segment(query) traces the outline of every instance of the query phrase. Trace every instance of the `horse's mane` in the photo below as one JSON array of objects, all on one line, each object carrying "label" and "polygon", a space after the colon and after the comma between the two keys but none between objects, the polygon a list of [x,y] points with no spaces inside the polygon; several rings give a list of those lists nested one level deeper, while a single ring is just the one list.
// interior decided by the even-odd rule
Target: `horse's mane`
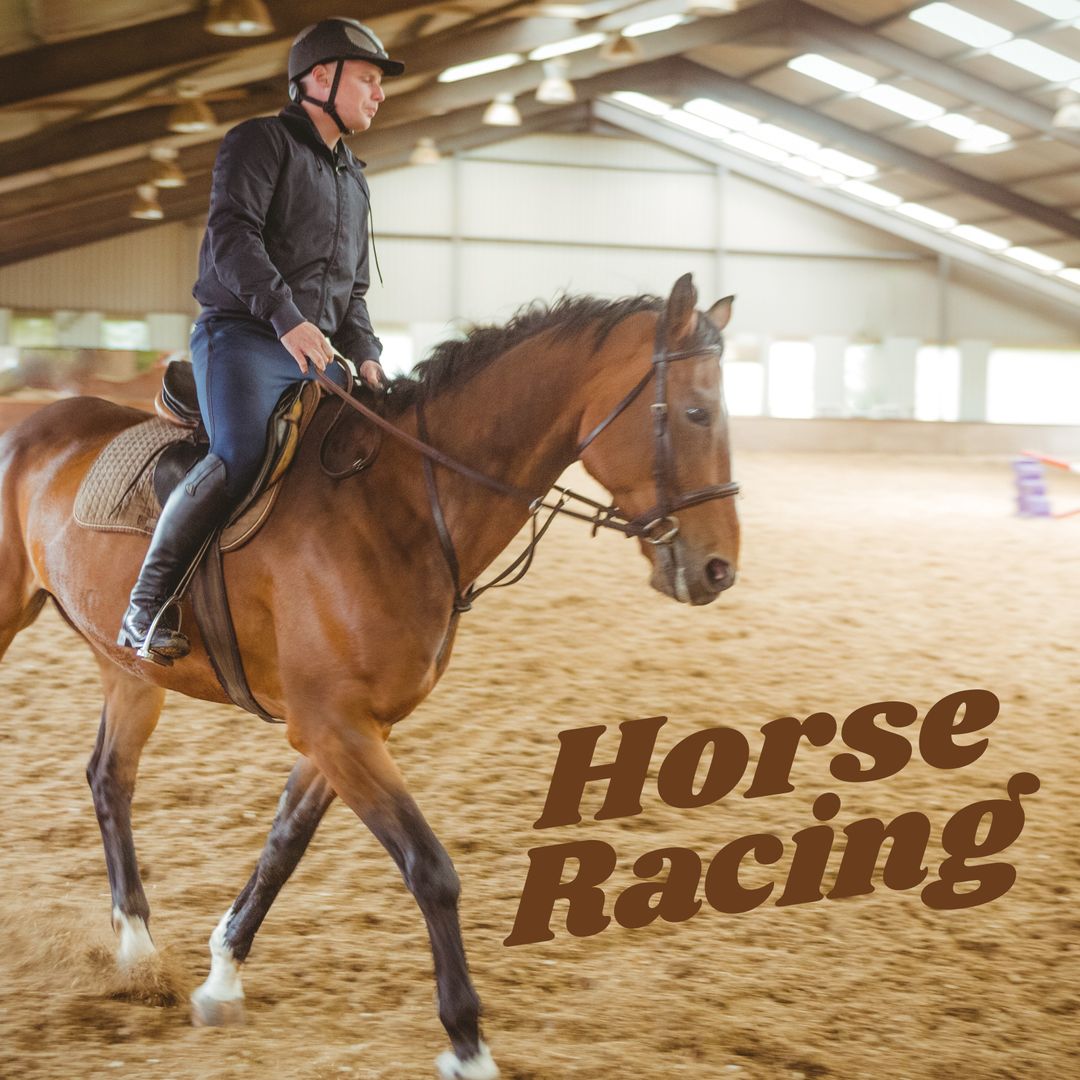
[{"label": "horse's mane", "polygon": [[[421,398],[428,400],[447,388],[460,385],[485,368],[511,348],[544,331],[554,331],[556,340],[583,331],[591,322],[595,323],[591,348],[599,349],[608,335],[621,320],[640,311],[662,311],[666,302],[657,296],[645,295],[608,300],[591,296],[563,296],[551,304],[535,301],[522,307],[503,326],[473,325],[463,338],[447,340],[439,344],[408,374],[394,378],[390,384],[387,405],[392,414],[400,413]],[[699,320],[698,337],[702,344],[710,344],[720,336],[707,320]]]}]

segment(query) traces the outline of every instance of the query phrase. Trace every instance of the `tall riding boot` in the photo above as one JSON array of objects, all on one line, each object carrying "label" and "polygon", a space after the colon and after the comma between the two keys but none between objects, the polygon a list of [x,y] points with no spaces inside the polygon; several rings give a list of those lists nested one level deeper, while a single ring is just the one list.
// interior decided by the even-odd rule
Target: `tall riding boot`
[{"label": "tall riding boot", "polygon": [[[158,521],[148,551],[131,595],[118,638],[119,645],[138,649],[142,647],[154,618],[173,593],[205,539],[226,520],[232,505],[225,488],[226,471],[224,461],[211,453],[195,465],[169,496]],[[160,620],[148,645],[151,652],[169,661],[186,656],[190,650],[190,642],[179,630],[179,605],[171,605]]]}]

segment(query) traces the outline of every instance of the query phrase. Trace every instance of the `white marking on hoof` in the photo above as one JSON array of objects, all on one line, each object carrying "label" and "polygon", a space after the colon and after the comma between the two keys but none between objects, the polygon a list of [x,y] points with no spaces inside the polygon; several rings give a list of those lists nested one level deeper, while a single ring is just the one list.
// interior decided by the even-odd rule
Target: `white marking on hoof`
[{"label": "white marking on hoof", "polygon": [[208,979],[191,995],[192,1021],[195,1026],[220,1026],[242,1024],[245,1019],[243,1003],[244,996],[239,966],[233,958],[232,950],[225,942],[225,930],[233,913],[230,907],[210,937],[211,967]]},{"label": "white marking on hoof", "polygon": [[494,1080],[501,1074],[485,1043],[481,1041],[476,1055],[462,1062],[453,1051],[447,1051],[439,1056],[436,1063],[441,1077],[445,1080]]},{"label": "white marking on hoof", "polygon": [[142,917],[125,915],[119,908],[114,908],[112,915],[113,928],[119,934],[120,940],[117,952],[117,963],[122,968],[127,968],[156,953],[156,948]]}]

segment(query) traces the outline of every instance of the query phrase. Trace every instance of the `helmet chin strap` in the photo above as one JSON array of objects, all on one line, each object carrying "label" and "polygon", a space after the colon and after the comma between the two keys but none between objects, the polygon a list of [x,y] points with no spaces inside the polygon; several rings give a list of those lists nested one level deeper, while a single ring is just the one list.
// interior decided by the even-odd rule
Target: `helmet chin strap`
[{"label": "helmet chin strap", "polygon": [[[343,61],[337,61],[335,71],[329,93],[326,101],[314,98],[300,90],[297,100],[310,102],[318,106],[333,119],[340,132],[344,137],[353,134],[353,130],[347,127],[342,120],[337,110],[335,102],[340,80],[344,65]],[[298,80],[296,88],[300,89],[300,84]]]}]

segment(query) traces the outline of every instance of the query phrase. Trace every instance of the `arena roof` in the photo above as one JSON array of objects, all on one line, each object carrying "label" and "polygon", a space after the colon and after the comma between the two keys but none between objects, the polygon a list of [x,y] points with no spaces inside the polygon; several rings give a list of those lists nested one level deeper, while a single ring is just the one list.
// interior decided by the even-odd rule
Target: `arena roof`
[{"label": "arena roof", "polygon": [[[898,0],[658,0],[636,4],[618,0],[573,4],[470,2],[426,6],[405,0],[371,0],[362,13],[408,72],[384,85],[393,99],[354,147],[374,171],[402,166],[423,136],[446,152],[483,146],[534,131],[617,131],[655,140],[857,218],[1069,305],[1080,295],[1080,0],[963,0],[911,4]],[[129,217],[134,189],[171,150],[188,184],[159,192],[166,222],[205,213],[212,163],[222,132],[242,118],[275,112],[283,104],[287,47],[298,29],[343,7],[333,0],[265,0],[274,29],[255,37],[225,37],[206,31],[208,3],[179,0],[51,0],[47,3],[0,0],[0,147],[0,266],[150,225]],[[548,53],[560,53],[577,95],[572,104],[542,104],[535,99]],[[212,107],[216,123],[207,131],[176,135],[167,126],[178,102],[199,99]],[[485,125],[484,110],[497,94],[512,94],[522,115],[520,127]],[[440,82],[448,67],[501,56],[501,70]]]}]

